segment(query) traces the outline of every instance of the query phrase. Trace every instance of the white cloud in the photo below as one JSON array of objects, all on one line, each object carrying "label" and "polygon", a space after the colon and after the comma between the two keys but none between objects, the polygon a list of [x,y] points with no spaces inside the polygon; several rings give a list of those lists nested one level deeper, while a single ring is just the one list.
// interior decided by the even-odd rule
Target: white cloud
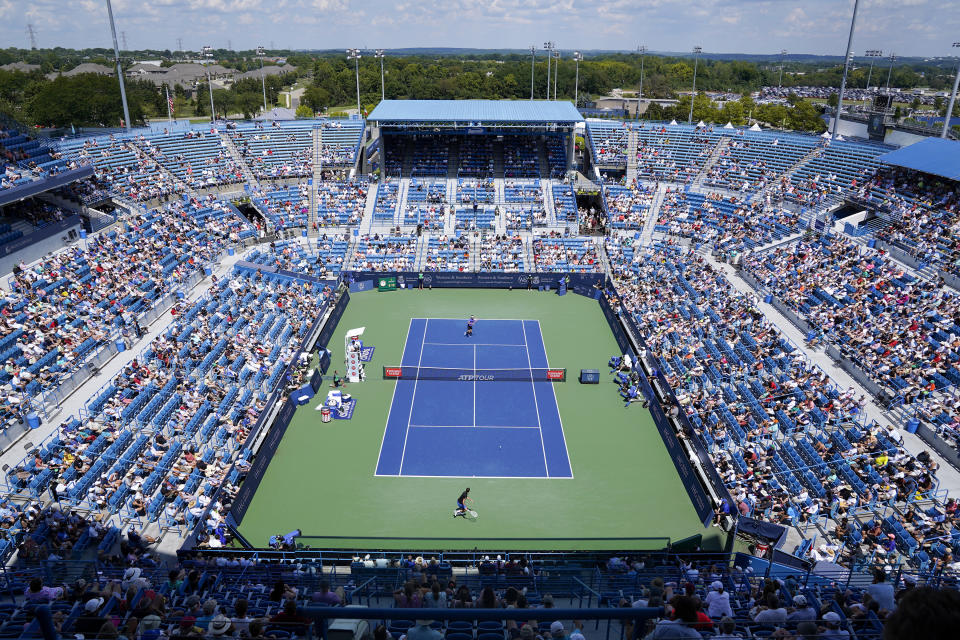
[{"label": "white cloud", "polygon": [[[716,52],[768,53],[787,47],[790,52],[841,55],[844,48],[853,0],[806,0],[801,3],[786,3],[782,0],[510,0],[196,0],[112,0],[118,31],[125,31],[131,46],[172,48],[179,37],[188,49],[204,43],[224,47],[229,39],[237,48],[273,41],[276,47],[340,49],[347,46],[525,48],[532,42],[556,41],[564,48],[633,50],[640,43],[659,51],[687,51],[695,44]],[[960,0],[867,0],[861,3],[854,49],[895,48],[901,55],[946,55],[960,30]],[[29,21],[37,27],[41,46],[103,46],[110,41],[103,0],[0,0],[0,38],[11,45],[25,45],[24,29]]]}]

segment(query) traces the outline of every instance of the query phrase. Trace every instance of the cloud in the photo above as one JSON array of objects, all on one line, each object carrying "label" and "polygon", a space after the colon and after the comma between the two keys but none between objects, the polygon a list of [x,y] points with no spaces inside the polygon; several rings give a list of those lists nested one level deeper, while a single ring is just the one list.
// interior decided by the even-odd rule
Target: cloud
[{"label": "cloud", "polygon": [[[640,43],[659,51],[688,51],[694,44],[715,52],[770,53],[786,47],[790,52],[842,55],[854,0],[806,0],[802,3],[787,3],[779,0],[508,0],[112,0],[118,31],[124,31],[132,47],[171,48],[179,37],[189,49],[204,43],[224,47],[229,40],[240,49],[272,41],[276,47],[338,49],[359,44],[383,47],[460,47],[525,49],[532,42],[555,40],[562,48],[632,50]],[[876,48],[895,49],[902,55],[947,55],[960,29],[960,0],[869,0],[861,3],[854,49]],[[91,47],[109,44],[109,32],[103,0],[0,0],[0,37],[12,46],[26,45],[25,26],[29,22],[36,26],[41,46]]]}]

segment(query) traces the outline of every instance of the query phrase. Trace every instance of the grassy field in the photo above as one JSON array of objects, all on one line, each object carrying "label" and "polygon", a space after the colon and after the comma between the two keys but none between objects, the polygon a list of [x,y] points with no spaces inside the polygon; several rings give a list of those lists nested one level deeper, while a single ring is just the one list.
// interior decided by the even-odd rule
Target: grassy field
[{"label": "grassy field", "polygon": [[[719,545],[719,530],[702,528],[648,412],[637,404],[625,409],[606,373],[606,360],[618,349],[596,301],[572,294],[562,297],[543,292],[450,289],[429,291],[366,292],[353,295],[331,342],[334,367],[342,372],[344,331],[365,326],[364,343],[377,346],[366,382],[349,385],[347,391],[359,400],[352,420],[321,423],[317,398],[297,411],[239,529],[255,545],[265,544],[268,536],[301,527],[306,545],[345,549],[530,549],[551,550],[660,548],[666,537],[676,540],[703,532],[705,546]],[[399,364],[410,318],[466,318],[471,312],[483,317],[539,320],[551,365],[568,367],[568,381],[555,387],[574,479],[471,479],[470,484],[480,517],[475,522],[451,517],[456,498],[466,483],[461,479],[374,476],[395,382],[381,379],[381,366]],[[580,385],[576,380],[579,368],[600,368],[602,385]]]}]

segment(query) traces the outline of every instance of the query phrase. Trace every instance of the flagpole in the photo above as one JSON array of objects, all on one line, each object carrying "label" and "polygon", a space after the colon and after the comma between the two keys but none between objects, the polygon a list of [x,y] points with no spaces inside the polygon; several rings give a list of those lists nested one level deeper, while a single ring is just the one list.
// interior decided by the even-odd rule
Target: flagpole
[{"label": "flagpole", "polygon": [[173,112],[172,103],[169,94],[169,88],[165,85],[166,100],[167,104],[168,112],[168,120],[173,123]]}]

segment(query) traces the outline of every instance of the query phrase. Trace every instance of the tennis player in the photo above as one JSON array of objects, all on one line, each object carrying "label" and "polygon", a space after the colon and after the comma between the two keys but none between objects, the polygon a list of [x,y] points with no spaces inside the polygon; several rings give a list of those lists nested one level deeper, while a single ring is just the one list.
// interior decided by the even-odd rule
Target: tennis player
[{"label": "tennis player", "polygon": [[477,321],[474,315],[471,315],[467,322],[467,325],[465,335],[467,337],[472,337],[473,333],[473,328]]},{"label": "tennis player", "polygon": [[468,486],[465,491],[461,493],[457,500],[457,509],[453,516],[454,517],[461,516],[465,516],[467,509],[465,503],[468,501],[472,503],[473,502],[469,495],[470,489]]}]

